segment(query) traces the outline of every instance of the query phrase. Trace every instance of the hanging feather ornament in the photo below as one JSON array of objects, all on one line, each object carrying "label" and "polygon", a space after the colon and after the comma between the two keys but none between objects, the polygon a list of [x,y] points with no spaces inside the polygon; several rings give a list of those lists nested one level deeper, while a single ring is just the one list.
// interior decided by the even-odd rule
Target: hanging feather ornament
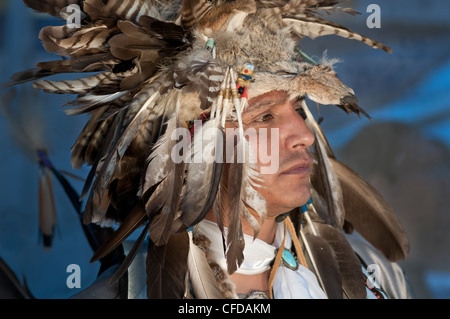
[{"label": "hanging feather ornament", "polygon": [[65,192],[77,213],[81,215],[81,203],[78,195],[65,176],[78,179],[78,177],[68,172],[56,169],[48,156],[49,145],[44,126],[47,121],[42,118],[41,113],[37,113],[37,109],[30,109],[31,104],[30,99],[36,98],[27,92],[17,100],[16,109],[12,109],[13,103],[13,99],[16,95],[16,91],[12,90],[5,96],[2,109],[2,113],[8,121],[12,140],[29,159],[38,164],[39,169],[38,174],[38,203],[39,227],[40,237],[44,246],[47,251],[51,249],[57,225],[57,219],[56,202],[54,196],[53,176]]}]

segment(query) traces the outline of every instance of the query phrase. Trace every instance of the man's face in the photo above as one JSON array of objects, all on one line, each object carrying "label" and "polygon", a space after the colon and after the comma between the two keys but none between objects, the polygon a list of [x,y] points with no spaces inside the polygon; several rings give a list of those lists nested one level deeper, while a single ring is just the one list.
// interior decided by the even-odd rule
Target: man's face
[{"label": "man's face", "polygon": [[[266,150],[272,150],[271,163],[263,160],[257,151],[257,164],[262,173],[263,187],[257,189],[266,199],[268,206],[268,216],[275,216],[289,211],[306,203],[310,197],[309,177],[312,166],[312,157],[308,148],[314,143],[314,136],[305,124],[300,103],[296,100],[291,101],[286,93],[281,91],[273,91],[253,98],[249,101],[249,105],[243,113],[242,120],[245,130],[253,128],[257,131],[257,150],[264,146]],[[268,173],[264,173],[264,168],[270,166],[279,168]],[[252,148],[256,151],[256,147],[252,144]],[[263,134],[259,132],[268,132]]]}]

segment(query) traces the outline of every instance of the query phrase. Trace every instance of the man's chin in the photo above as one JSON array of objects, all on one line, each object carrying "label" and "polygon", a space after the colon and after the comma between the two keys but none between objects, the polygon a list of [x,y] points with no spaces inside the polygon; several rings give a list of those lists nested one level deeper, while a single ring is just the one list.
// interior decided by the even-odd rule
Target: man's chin
[{"label": "man's chin", "polygon": [[309,201],[310,197],[309,189],[308,188],[308,192],[303,192],[299,197],[299,194],[295,194],[295,195],[291,197],[287,194],[283,197],[285,198],[289,198],[292,200],[288,201],[280,202],[277,204],[279,205],[269,206],[268,216],[276,217],[276,216],[292,211],[292,210],[304,205]]},{"label": "man's chin", "polygon": [[301,192],[301,194],[299,194],[296,201],[292,203],[291,208],[292,206],[291,210],[298,207],[305,205],[309,200],[311,196],[310,192],[309,187],[308,187],[307,191]]}]

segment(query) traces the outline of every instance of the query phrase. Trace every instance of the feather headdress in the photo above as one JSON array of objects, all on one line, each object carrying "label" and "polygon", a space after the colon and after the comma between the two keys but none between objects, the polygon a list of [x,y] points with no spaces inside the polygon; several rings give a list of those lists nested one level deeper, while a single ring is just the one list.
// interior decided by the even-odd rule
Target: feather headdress
[{"label": "feather headdress", "polygon": [[[103,257],[115,248],[132,232],[143,225],[150,238],[148,262],[148,297],[183,297],[185,272],[189,265],[195,265],[189,252],[191,239],[186,233],[201,220],[210,209],[214,210],[221,230],[229,272],[233,273],[242,261],[243,240],[241,217],[253,225],[255,237],[259,230],[258,220],[265,221],[265,199],[253,188],[260,183],[258,172],[249,160],[252,150],[244,136],[241,114],[249,98],[274,90],[282,90],[293,96],[306,96],[317,103],[338,106],[348,113],[366,114],[358,105],[353,90],[342,83],[330,66],[313,63],[303,59],[297,43],[304,37],[314,38],[329,34],[360,41],[372,47],[390,51],[388,47],[320,17],[320,12],[340,11],[355,14],[351,9],[335,7],[337,1],[319,0],[209,0],[23,0],[33,9],[64,18],[70,5],[79,7],[80,27],[54,26],[43,28],[39,36],[48,51],[60,55],[66,59],[37,63],[37,68],[13,75],[12,84],[35,80],[34,86],[47,92],[78,94],[77,98],[68,104],[67,114],[90,113],[91,117],[72,148],[72,161],[74,168],[86,164],[93,166],[82,194],[88,196],[83,222],[107,224],[113,221],[122,223],[109,243],[97,252],[94,259]],[[320,195],[326,202],[329,225],[341,232],[346,216],[347,192],[357,187],[354,180],[341,180],[345,170],[335,164],[334,157],[319,126],[309,113],[307,123],[316,136],[317,170],[313,181]],[[230,120],[240,123],[236,141],[230,142],[235,151],[233,164],[226,173],[221,165],[228,155],[223,142],[225,123]],[[52,81],[43,78],[56,73],[98,72],[76,80]],[[390,214],[379,219],[381,225],[396,217]],[[404,252],[406,244],[402,241],[392,249]],[[252,77],[240,73],[245,67],[252,72]],[[224,232],[223,218],[228,222],[228,233]],[[136,251],[143,239],[143,234],[132,250]],[[396,232],[404,232],[395,222]],[[210,152],[197,150],[202,145]]]}]

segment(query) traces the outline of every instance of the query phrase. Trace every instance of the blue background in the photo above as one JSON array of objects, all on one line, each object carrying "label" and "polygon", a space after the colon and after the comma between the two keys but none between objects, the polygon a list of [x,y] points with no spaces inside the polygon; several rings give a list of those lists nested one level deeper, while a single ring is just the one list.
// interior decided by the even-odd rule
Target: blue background
[{"label": "blue background", "polygon": [[[411,252],[409,258],[401,263],[409,277],[418,298],[450,298],[449,214],[450,174],[450,18],[450,2],[443,0],[349,1],[349,5],[363,14],[356,17],[338,14],[333,19],[363,34],[386,44],[394,49],[391,55],[360,43],[331,36],[314,40],[306,39],[302,43],[302,49],[315,58],[320,58],[326,49],[329,58],[340,58],[343,62],[336,65],[336,71],[343,82],[354,89],[360,104],[373,118],[373,122],[343,112],[335,107],[320,107],[320,115],[324,117],[323,128],[339,157],[370,182],[383,194],[397,212],[411,240]],[[66,287],[67,265],[78,264],[81,269],[81,284],[84,289],[94,280],[99,267],[98,263],[88,263],[92,253],[81,229],[77,215],[59,185],[54,181],[58,218],[58,230],[52,249],[47,252],[39,242],[37,189],[38,183],[38,166],[17,145],[7,121],[0,116],[0,255],[20,278],[25,278],[35,298],[67,298],[78,291]],[[0,74],[2,82],[6,82],[13,73],[33,67],[36,62],[58,59],[44,51],[37,36],[42,26],[62,24],[56,18],[34,13],[17,0],[1,0],[0,5]],[[86,120],[86,116],[69,117],[60,106],[73,97],[47,94],[33,89],[27,84],[16,88],[12,106],[16,109],[22,105],[44,129],[46,146],[56,167],[85,177],[89,168],[73,171],[70,165],[70,149]],[[370,14],[366,12],[367,5],[377,3],[381,9],[381,29],[367,28],[366,21]],[[10,89],[1,89],[2,104],[10,93]],[[71,180],[77,190],[81,190],[82,182]],[[31,127],[26,125],[21,129],[25,132]]]}]

